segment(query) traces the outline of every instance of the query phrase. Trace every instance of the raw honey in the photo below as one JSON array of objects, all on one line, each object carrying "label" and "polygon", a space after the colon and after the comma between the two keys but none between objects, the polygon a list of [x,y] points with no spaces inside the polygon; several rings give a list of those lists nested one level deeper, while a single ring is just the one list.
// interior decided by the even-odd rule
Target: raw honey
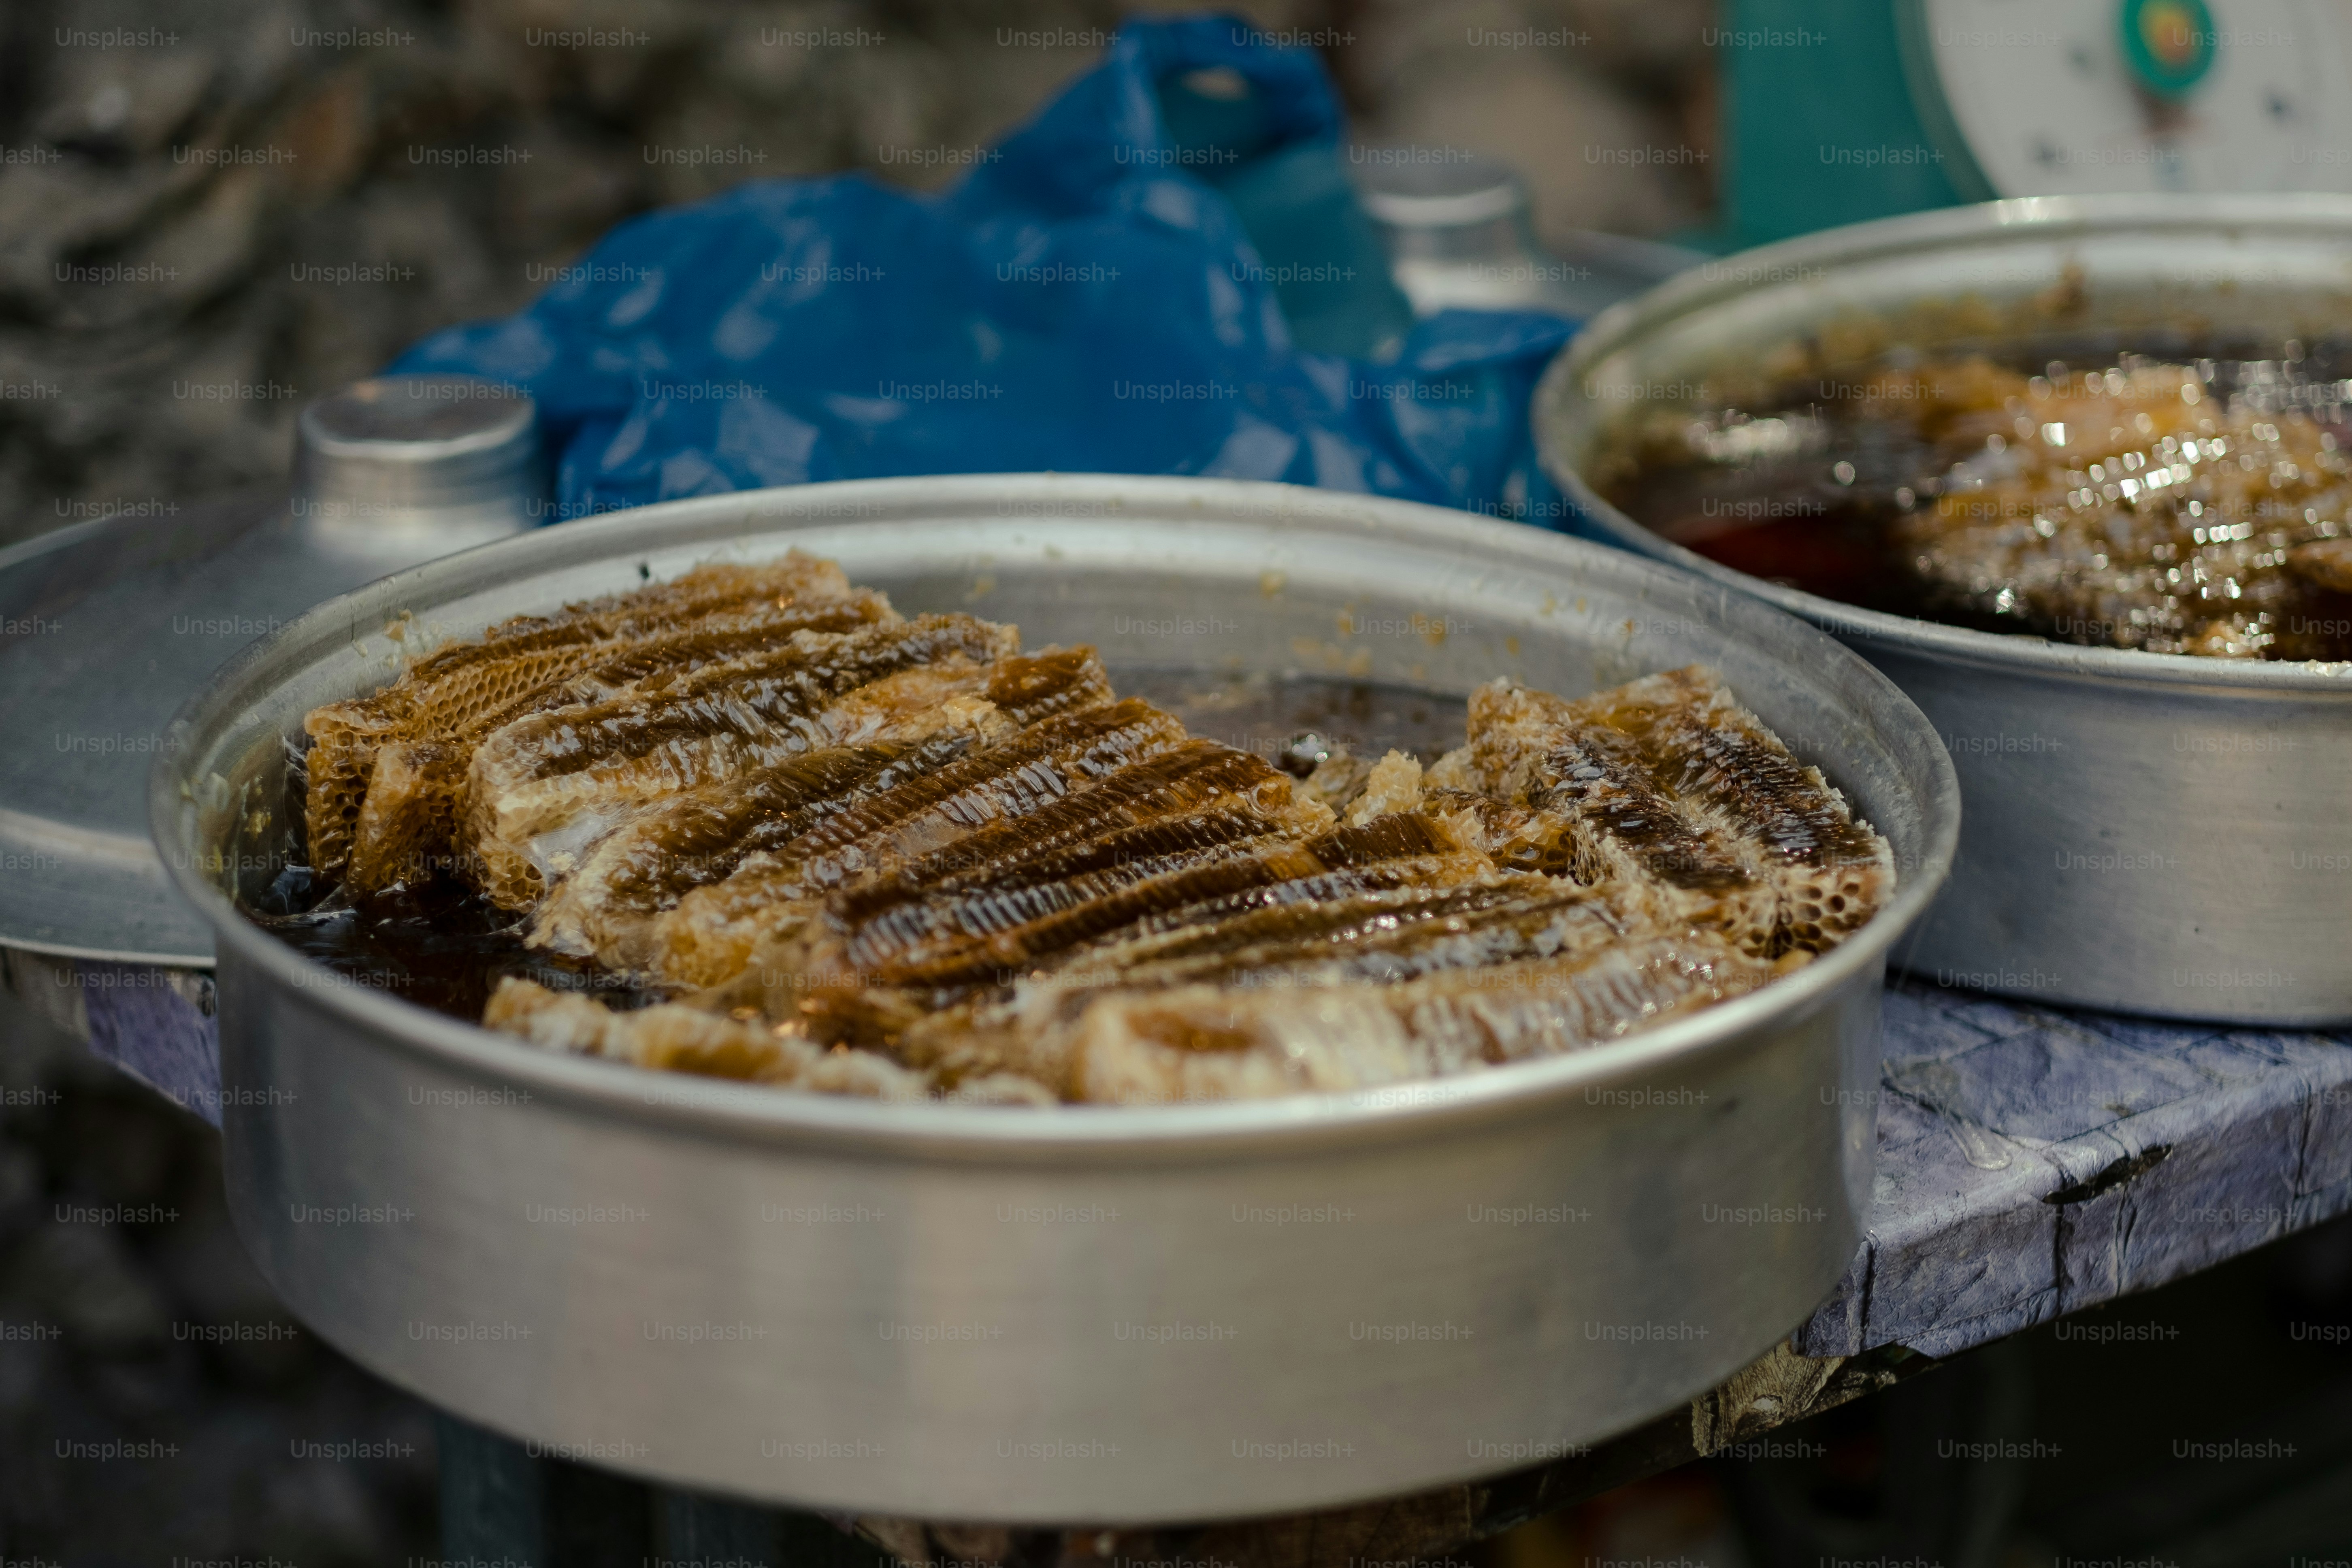
[{"label": "raw honey", "polygon": [[2070,643],[2215,658],[2307,660],[2352,659],[2352,431],[2343,421],[2352,385],[2332,353],[2307,354],[2298,342],[2273,357],[2156,359],[2120,353],[2087,363],[2054,358],[2028,367],[1978,354],[1885,361],[1856,373],[1812,374],[1741,405],[1647,413],[1621,426],[1592,469],[1597,489],[1623,512],[1664,537],[1743,572],[1865,608]]},{"label": "raw honey", "polygon": [[1123,695],[1090,647],[1022,649],[1018,629],[957,612],[905,616],[826,564],[796,557],[765,566],[709,566],[638,592],[519,622],[420,659],[384,690],[313,711],[299,784],[311,865],[288,869],[257,918],[337,970],[549,1048],[809,1091],[1006,1104],[1222,1100],[1380,1086],[1587,1048],[1764,985],[1858,931],[1894,888],[1888,845],[1703,667],[1664,672],[1576,700],[1496,680],[1457,703],[1353,683],[1140,674]]}]

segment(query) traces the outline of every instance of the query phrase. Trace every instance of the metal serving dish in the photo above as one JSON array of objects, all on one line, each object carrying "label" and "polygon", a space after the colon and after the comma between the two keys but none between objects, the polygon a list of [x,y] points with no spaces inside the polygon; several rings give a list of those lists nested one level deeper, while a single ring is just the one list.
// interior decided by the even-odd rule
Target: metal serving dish
[{"label": "metal serving dish", "polygon": [[1832,231],[1712,262],[1596,318],[1539,384],[1534,417],[1545,466],[1598,537],[1748,593],[1827,629],[1893,678],[1926,711],[1958,768],[1969,815],[1949,888],[1903,958],[1939,983],[2061,1003],[2168,1016],[2312,1026],[2352,1020],[2352,666],[2242,662],[2074,646],[1954,627],[1853,607],[1733,571],[1655,535],[1598,497],[1580,472],[1615,419],[1646,406],[1691,401],[1708,378],[1748,374],[1783,344],[1853,342],[1858,358],[1895,342],[1921,350],[1992,344],[2042,331],[2199,334],[2236,330],[2274,341],[2342,332],[2352,317],[2352,197],[2033,198],[1924,214]]},{"label": "metal serving dish", "polygon": [[[756,1499],[931,1518],[1118,1523],[1246,1515],[1374,1497],[1526,1466],[1635,1424],[1721,1380],[1801,1321],[1852,1258],[1871,1185],[1881,980],[1886,954],[1943,880],[1957,832],[1957,785],[1933,732],[1891,683],[1827,637],[1748,598],[1615,551],[1423,507],[1272,485],[1158,479],[1016,476],[839,483],[697,499],[567,525],[417,567],[324,605],[237,659],[184,710],[152,780],[153,826],[168,864],[216,934],[228,1194],[245,1243],[291,1309],[362,1364],[472,1421],[617,1468]],[[832,557],[908,609],[967,606],[1021,626],[1030,645],[1091,640],[1117,668],[1335,669],[1455,695],[1504,672],[1569,693],[1703,658],[1889,837],[1904,879],[1893,904],[1847,945],[1768,990],[1590,1054],[1380,1093],[1202,1107],[1034,1111],[853,1102],[660,1075],[543,1052],[345,983],[242,918],[224,885],[269,875],[287,742],[312,706],[375,687],[395,668],[394,616],[454,635],[721,557],[769,557],[793,544]]]}]

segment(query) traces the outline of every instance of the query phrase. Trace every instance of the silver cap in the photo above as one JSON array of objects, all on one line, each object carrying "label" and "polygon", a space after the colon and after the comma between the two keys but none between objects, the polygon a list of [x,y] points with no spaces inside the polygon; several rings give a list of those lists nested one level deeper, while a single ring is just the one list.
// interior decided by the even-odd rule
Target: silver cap
[{"label": "silver cap", "polygon": [[1380,235],[1393,277],[1420,317],[1450,308],[1540,311],[1581,320],[1705,258],[1677,247],[1587,230],[1549,230],[1549,250],[1536,238],[1531,197],[1519,174],[1502,159],[1457,148],[1397,146],[1360,148],[1349,167],[1359,198]]},{"label": "silver cap", "polygon": [[1492,225],[1528,211],[1530,199],[1517,172],[1500,159],[1455,148],[1391,147],[1366,149],[1363,159],[1354,165],[1355,184],[1366,213],[1383,229],[1425,231]]},{"label": "silver cap", "polygon": [[535,526],[545,489],[534,401],[513,386],[473,377],[451,375],[394,375],[362,381],[309,405],[299,418],[293,514],[321,543],[341,549],[415,556],[426,535],[433,541],[425,554],[440,554]]},{"label": "silver cap", "polygon": [[1381,237],[1394,279],[1420,317],[1448,308],[1555,310],[1554,286],[1568,269],[1546,265],[1533,240],[1528,195],[1518,175],[1501,160],[1455,148],[1391,147],[1368,149],[1350,167],[1360,199]]}]

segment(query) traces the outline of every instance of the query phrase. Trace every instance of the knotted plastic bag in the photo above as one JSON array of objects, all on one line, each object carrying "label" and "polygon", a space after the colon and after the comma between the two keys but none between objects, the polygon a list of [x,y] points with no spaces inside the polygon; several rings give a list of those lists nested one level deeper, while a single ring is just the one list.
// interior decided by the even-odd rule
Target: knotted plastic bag
[{"label": "knotted plastic bag", "polygon": [[[1268,479],[1520,516],[1558,516],[1534,458],[1526,413],[1534,381],[1572,327],[1549,315],[1455,311],[1409,323],[1339,175],[1343,121],[1328,79],[1310,51],[1265,46],[1248,23],[1214,16],[1129,23],[1106,58],[942,195],[903,195],[860,175],[749,183],[715,198],[625,222],[521,313],[427,338],[391,368],[477,374],[521,385],[537,399],[556,458],[559,517],[740,489],[864,477],[1046,469]],[[1222,116],[1186,83],[1228,83],[1248,112]],[[1308,351],[1300,338],[1368,350],[1370,358]]]}]

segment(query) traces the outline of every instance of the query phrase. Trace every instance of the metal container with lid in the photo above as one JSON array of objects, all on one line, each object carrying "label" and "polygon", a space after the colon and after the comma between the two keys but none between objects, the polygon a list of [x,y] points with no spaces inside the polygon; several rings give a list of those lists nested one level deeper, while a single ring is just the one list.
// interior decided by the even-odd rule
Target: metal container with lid
[{"label": "metal container with lid", "polygon": [[[1919,715],[1881,675],[1819,633],[1738,595],[1618,552],[1423,506],[1282,486],[1175,479],[1014,475],[824,484],[674,501],[540,532],[403,572],[318,608],[224,668],[175,721],[151,785],[157,842],[218,942],[226,1172],[233,1215],[260,1269],[299,1317],[367,1367],[460,1415],[562,1455],[740,1498],[922,1517],[1115,1523],[1244,1516],[1391,1494],[1538,1463],[1669,1409],[1752,1360],[1807,1315],[1851,1261],[1871,1189],[1883,968],[1942,879],[1958,827],[1951,765]],[[1846,944],[1764,990],[1589,1052],[1375,1091],[1190,1107],[1021,1109],[856,1101],[667,1075],[542,1050],[352,984],[244,918],[230,893],[268,879],[283,844],[287,749],[311,707],[379,687],[404,655],[388,626],[446,638],[719,559],[768,559],[793,546],[833,559],[907,611],[965,608],[1018,625],[1028,645],[1094,643],[1119,671],[1324,671],[1457,696],[1499,674],[1572,693],[1703,660],[1891,839],[1901,881],[1892,903]]]},{"label": "metal container with lid", "polygon": [[2008,201],[1859,225],[1716,260],[1595,320],[1556,361],[1538,389],[1533,418],[1545,466],[1599,537],[1756,596],[1827,629],[1893,678],[1927,713],[1958,770],[1969,813],[1951,885],[1905,961],[1938,983],[2052,1002],[2178,1017],[2310,1026],[2352,1020],[2352,667],[2203,658],[2001,636],[1858,608],[1737,572],[1661,538],[1601,499],[1582,473],[1618,420],[1703,401],[1709,378],[1748,372],[1793,344],[1853,344],[1856,365],[1886,346],[1990,353],[2053,328],[2130,343],[2132,333],[2286,339],[2340,334],[2352,305],[2352,197],[2047,197]]},{"label": "metal container with lid", "polygon": [[211,931],[176,892],[144,826],[143,777],[173,711],[241,647],[280,629],[315,604],[388,572],[532,527],[545,505],[534,405],[513,388],[469,377],[394,377],[359,383],[305,409],[299,421],[294,487],[186,506],[161,500],[35,538],[0,553],[0,727],[16,740],[0,754],[0,940],[14,990],[74,1033],[111,1040],[108,1015],[130,996],[151,1002],[136,1026],[197,1020],[210,1006]]},{"label": "metal container with lid", "polygon": [[305,408],[299,421],[292,511],[315,543],[388,562],[384,571],[489,541],[543,521],[546,486],[534,400],[509,384],[460,375],[399,375],[359,382]]},{"label": "metal container with lid", "polygon": [[1556,234],[1549,252],[1537,240],[1526,183],[1507,163],[1486,154],[1447,146],[1372,145],[1349,149],[1351,178],[1360,200],[1380,236],[1392,276],[1419,317],[1447,309],[1536,310],[1580,320],[1703,261],[1696,252],[1658,242],[1588,229]]}]

